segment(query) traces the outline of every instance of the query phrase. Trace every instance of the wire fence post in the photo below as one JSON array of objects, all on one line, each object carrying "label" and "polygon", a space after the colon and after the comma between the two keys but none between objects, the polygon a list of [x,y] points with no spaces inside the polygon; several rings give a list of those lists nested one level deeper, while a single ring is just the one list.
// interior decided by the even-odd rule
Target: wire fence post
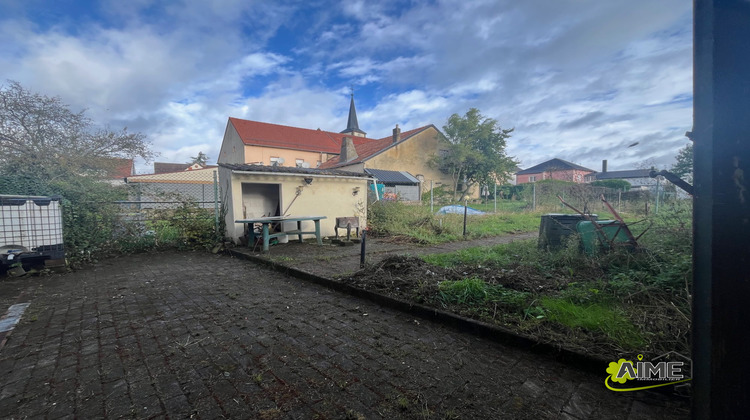
[{"label": "wire fence post", "polygon": [[434,213],[434,209],[433,192],[433,180],[431,180],[430,183],[430,210],[431,214]]},{"label": "wire fence post", "polygon": [[494,196],[493,194],[494,200],[494,212],[497,213],[497,183],[495,183],[494,186]]},{"label": "wire fence post", "polygon": [[532,210],[536,211],[536,184],[534,183],[533,182],[532,187],[533,193]]},{"label": "wire fence post", "polygon": [[218,196],[219,198],[218,190],[218,186],[217,171],[213,171],[214,195],[214,205],[215,225],[216,235],[220,235],[219,229],[220,227],[219,219],[219,215]]},{"label": "wire fence post", "polygon": [[468,200],[465,200],[464,212],[463,227],[463,235],[465,238],[467,231],[466,232],[467,221],[467,215],[468,209],[467,204],[468,206]]}]

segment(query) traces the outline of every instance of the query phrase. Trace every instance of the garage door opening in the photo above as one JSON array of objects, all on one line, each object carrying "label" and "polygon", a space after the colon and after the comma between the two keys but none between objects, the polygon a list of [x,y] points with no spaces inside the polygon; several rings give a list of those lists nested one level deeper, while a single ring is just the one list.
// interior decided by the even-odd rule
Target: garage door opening
[{"label": "garage door opening", "polygon": [[243,218],[246,219],[264,217],[271,217],[281,215],[281,184],[242,183],[242,190]]}]

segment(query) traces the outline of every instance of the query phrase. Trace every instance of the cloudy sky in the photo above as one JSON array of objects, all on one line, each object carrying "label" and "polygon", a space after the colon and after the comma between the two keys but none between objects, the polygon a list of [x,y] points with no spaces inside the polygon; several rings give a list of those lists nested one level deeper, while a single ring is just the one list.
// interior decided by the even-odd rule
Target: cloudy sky
[{"label": "cloudy sky", "polygon": [[[215,162],[228,116],[335,132],[345,129],[351,87],[354,91],[360,126],[373,139],[388,136],[397,122],[404,131],[429,123],[441,128],[449,116],[475,107],[505,128],[516,127],[507,149],[527,168],[555,156],[598,170],[602,159],[608,159],[610,171],[647,166],[670,167],[679,148],[689,143],[683,134],[692,126],[692,2],[685,0],[437,0],[372,1],[130,0],[0,0],[0,83],[13,79],[34,92],[60,97],[76,110],[84,108],[97,123],[116,129],[123,127],[147,134],[160,161],[185,162],[202,150]],[[139,162],[138,172],[147,172],[152,165]]]}]

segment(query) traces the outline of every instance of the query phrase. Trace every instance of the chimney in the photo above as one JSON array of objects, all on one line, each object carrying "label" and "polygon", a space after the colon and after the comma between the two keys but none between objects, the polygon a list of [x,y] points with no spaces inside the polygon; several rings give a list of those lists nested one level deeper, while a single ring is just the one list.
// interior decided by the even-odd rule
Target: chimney
[{"label": "chimney", "polygon": [[607,160],[602,160],[602,172],[605,173],[607,172]]},{"label": "chimney", "polygon": [[351,161],[357,158],[358,155],[354,146],[353,141],[350,137],[344,137],[342,141],[340,154],[339,159],[339,163],[343,163]]},{"label": "chimney", "polygon": [[401,138],[401,131],[397,123],[396,126],[393,130],[393,143],[397,143]]}]

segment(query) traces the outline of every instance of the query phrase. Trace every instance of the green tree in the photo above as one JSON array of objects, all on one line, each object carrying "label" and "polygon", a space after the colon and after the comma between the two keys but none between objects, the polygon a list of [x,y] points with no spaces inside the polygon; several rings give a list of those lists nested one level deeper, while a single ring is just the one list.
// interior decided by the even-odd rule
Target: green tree
[{"label": "green tree", "polygon": [[496,120],[484,117],[477,108],[471,108],[463,117],[456,114],[451,115],[442,129],[450,145],[446,151],[432,160],[433,164],[445,173],[451,174],[453,181],[453,195],[454,199],[465,197],[475,185],[488,185],[500,182],[508,177],[518,163],[513,158],[506,155],[506,141],[513,129],[502,129]]},{"label": "green tree", "polygon": [[589,185],[603,187],[615,189],[620,190],[627,191],[631,188],[631,184],[627,181],[619,179],[610,179],[606,180],[600,180],[594,181]]},{"label": "green tree", "polygon": [[191,161],[187,163],[190,165],[196,164],[198,164],[205,167],[209,158],[208,156],[201,151],[197,156],[193,157],[191,157]]},{"label": "green tree", "polygon": [[684,148],[680,149],[676,158],[676,163],[671,167],[671,172],[689,182],[692,182],[694,154],[693,153],[693,144],[689,143]]},{"label": "green tree", "polygon": [[143,157],[148,160],[153,156],[143,134],[95,128],[84,111],[74,112],[58,98],[29,92],[16,82],[9,82],[7,86],[0,86],[0,194],[41,195],[60,195],[63,199],[63,230],[66,252],[71,263],[79,262],[108,247],[114,246],[112,233],[118,216],[116,207],[103,207],[101,203],[126,199],[128,195],[124,186],[116,187],[105,181],[109,178],[109,170],[122,162],[119,158]]}]

